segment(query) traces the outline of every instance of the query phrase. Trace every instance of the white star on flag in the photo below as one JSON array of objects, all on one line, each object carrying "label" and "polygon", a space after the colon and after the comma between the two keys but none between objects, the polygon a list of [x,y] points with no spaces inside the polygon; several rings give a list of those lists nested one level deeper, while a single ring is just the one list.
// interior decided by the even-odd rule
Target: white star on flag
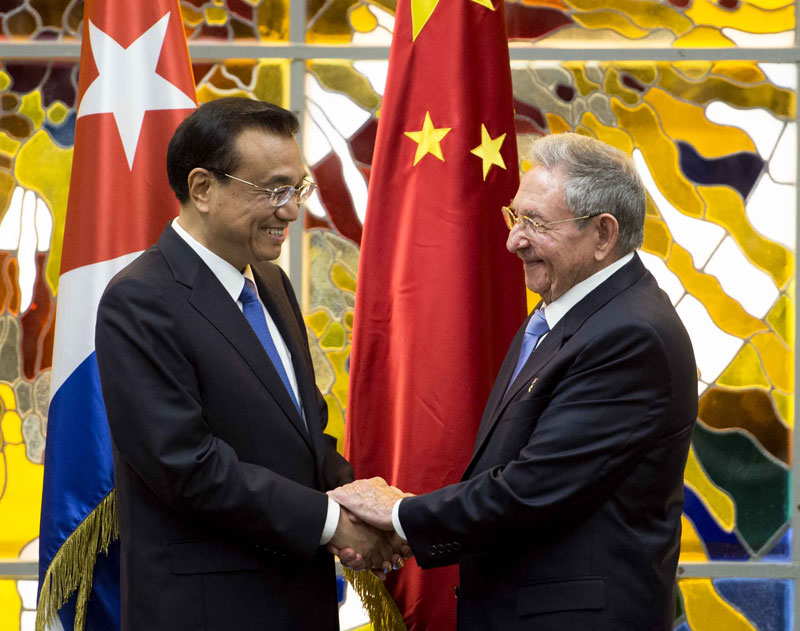
[{"label": "white star on flag", "polygon": [[89,27],[91,48],[99,75],[85,91],[78,110],[77,118],[95,114],[113,113],[129,166],[131,170],[145,113],[149,110],[192,109],[196,107],[194,101],[174,85],[155,72],[164,42],[170,14],[169,11],[127,48],[122,48],[114,39],[90,22]]}]

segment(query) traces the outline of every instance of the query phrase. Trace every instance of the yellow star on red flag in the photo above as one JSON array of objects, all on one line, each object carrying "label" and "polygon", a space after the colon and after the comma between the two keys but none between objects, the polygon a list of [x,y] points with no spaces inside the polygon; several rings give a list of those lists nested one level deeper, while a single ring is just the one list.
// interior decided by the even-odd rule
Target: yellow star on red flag
[{"label": "yellow star on red flag", "polygon": [[409,132],[409,131],[403,133],[418,144],[413,165],[416,166],[419,161],[426,155],[430,153],[443,162],[444,160],[440,144],[441,140],[451,131],[451,128],[435,128],[428,110],[426,113],[422,130]]},{"label": "yellow star on red flag", "polygon": [[[439,3],[439,0],[411,0],[412,32],[412,39],[415,41],[419,34],[425,26]],[[491,0],[469,0],[493,11],[496,10]]]},{"label": "yellow star on red flag", "polygon": [[492,140],[484,124],[481,124],[481,144],[470,151],[482,159],[483,175],[484,182],[492,165],[498,166],[505,170],[506,167],[500,151],[502,145],[506,136],[505,133]]}]

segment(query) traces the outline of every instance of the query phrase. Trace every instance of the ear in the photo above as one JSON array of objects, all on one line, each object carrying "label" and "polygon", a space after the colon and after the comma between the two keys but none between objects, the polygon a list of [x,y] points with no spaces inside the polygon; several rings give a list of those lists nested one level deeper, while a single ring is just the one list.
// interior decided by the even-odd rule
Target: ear
[{"label": "ear", "polygon": [[595,259],[601,261],[612,255],[616,247],[619,229],[617,220],[612,214],[604,213],[596,217],[595,221],[597,242],[596,240]]},{"label": "ear", "polygon": [[187,179],[189,196],[193,204],[199,212],[204,214],[209,211],[211,198],[213,194],[213,190],[216,183],[213,174],[205,169],[199,167],[192,170],[189,174]]}]

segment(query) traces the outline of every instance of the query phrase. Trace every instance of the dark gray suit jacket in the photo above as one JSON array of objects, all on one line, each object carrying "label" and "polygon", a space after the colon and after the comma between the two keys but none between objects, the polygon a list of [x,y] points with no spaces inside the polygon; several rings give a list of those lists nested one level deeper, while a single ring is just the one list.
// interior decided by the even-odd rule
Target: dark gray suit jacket
[{"label": "dark gray suit jacket", "polygon": [[483,415],[472,458],[461,482],[427,495],[402,500],[399,516],[417,559],[424,568],[460,563],[459,630],[464,631],[669,631],[675,613],[675,573],[679,550],[683,473],[697,409],[696,367],[689,338],[671,303],[636,256],[572,308],[539,345],[506,394],[506,389],[518,357],[525,324],[514,338]]},{"label": "dark gray suit jacket", "polygon": [[290,350],[305,413],[308,431],[253,330],[212,272],[169,225],[158,242],[112,279],[99,305],[96,335],[97,358],[114,448],[115,477],[122,550],[122,630],[339,629],[332,555],[318,545],[329,505],[324,491],[351,480],[353,470],[336,452],[334,439],[322,434],[327,418],[326,404],[316,387],[303,318],[287,278],[277,266],[268,263],[254,270],[259,293]]}]

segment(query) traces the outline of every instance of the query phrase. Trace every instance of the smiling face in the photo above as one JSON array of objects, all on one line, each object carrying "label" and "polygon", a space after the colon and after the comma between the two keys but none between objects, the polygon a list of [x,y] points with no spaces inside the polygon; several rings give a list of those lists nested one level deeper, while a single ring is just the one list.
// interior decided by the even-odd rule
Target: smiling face
[{"label": "smiling face", "polygon": [[[538,293],[547,304],[558,298],[573,286],[587,278],[606,265],[604,249],[598,250],[602,240],[594,223],[598,218],[592,217],[588,226],[581,229],[573,222],[562,223],[543,233],[537,233],[531,228],[518,225],[511,230],[507,242],[507,249],[521,258],[524,264],[526,286],[532,291]],[[572,213],[567,208],[564,188],[565,172],[557,168],[550,170],[540,167],[535,167],[525,174],[512,204],[514,211],[518,214],[527,216],[540,224],[573,218]]]},{"label": "smiling face", "polygon": [[[289,224],[298,217],[299,206],[293,197],[284,205],[278,208],[271,205],[267,194],[241,182],[227,178],[220,180],[209,176],[202,243],[211,250],[241,271],[247,264],[276,259],[280,254]],[[277,136],[259,129],[246,129],[237,137],[236,146],[238,166],[231,175],[264,188],[273,189],[282,185],[300,186],[305,175],[299,147],[294,138]]]}]

